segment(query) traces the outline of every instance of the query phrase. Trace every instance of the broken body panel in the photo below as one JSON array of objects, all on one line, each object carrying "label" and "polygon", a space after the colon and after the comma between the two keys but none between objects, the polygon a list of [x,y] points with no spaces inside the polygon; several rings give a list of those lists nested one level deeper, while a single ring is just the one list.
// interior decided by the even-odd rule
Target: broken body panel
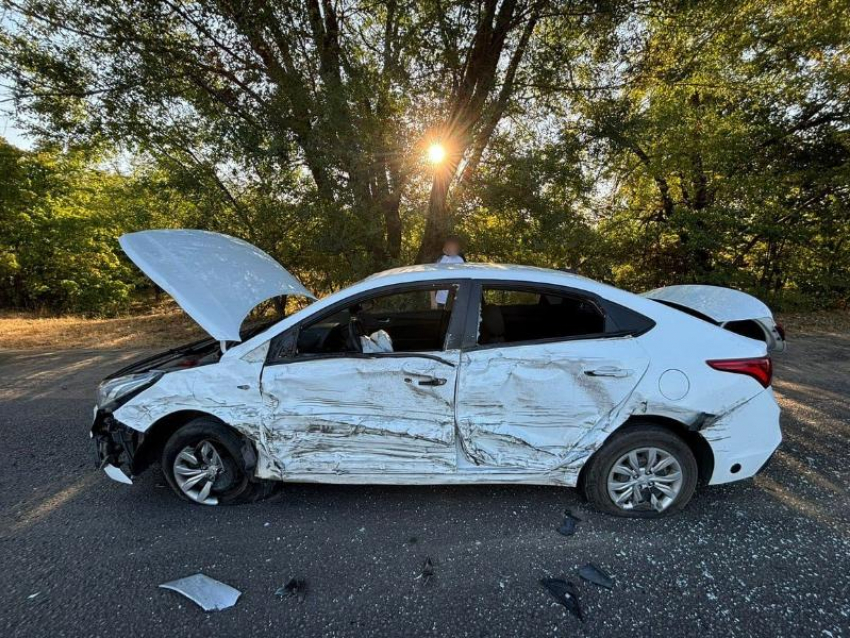
[{"label": "broken body panel", "polygon": [[617,407],[630,397],[648,365],[648,356],[633,337],[610,339],[587,339],[544,344],[478,349],[463,354],[456,409],[459,434],[470,460],[478,466],[553,473],[572,472],[575,459],[583,457],[588,446],[595,450],[594,442],[612,418],[616,418]]},{"label": "broken body panel", "polygon": [[[408,484],[509,483],[576,485],[582,466],[616,430],[637,418],[662,419],[698,434],[710,446],[713,457],[708,483],[723,483],[755,475],[781,441],[777,407],[770,388],[764,389],[754,378],[717,371],[705,364],[708,359],[765,356],[765,344],[730,332],[656,302],[578,276],[544,269],[491,265],[423,266],[402,268],[381,273],[315,303],[228,350],[212,365],[170,371],[117,408],[101,410],[98,437],[122,429],[125,452],[132,457],[148,433],[179,413],[213,415],[242,434],[256,450],[255,477],[299,482]],[[322,357],[296,355],[282,362],[267,361],[270,344],[349,299],[398,286],[437,285],[486,279],[566,289],[617,304],[652,321],[653,328],[639,334],[616,334],[536,343],[477,346],[479,302],[468,294],[457,301],[454,312],[468,312],[466,335],[449,333],[444,350],[420,353],[353,353]],[[235,342],[233,313],[217,335]],[[120,454],[114,451],[103,460],[118,465]]]}]

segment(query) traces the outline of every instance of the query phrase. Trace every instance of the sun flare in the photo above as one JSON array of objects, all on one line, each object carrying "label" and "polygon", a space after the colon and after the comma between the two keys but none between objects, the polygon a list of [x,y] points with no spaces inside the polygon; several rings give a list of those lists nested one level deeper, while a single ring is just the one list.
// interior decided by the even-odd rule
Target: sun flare
[{"label": "sun flare", "polygon": [[445,160],[446,154],[445,148],[439,143],[432,143],[427,150],[427,158],[429,162],[436,165],[441,163]]}]

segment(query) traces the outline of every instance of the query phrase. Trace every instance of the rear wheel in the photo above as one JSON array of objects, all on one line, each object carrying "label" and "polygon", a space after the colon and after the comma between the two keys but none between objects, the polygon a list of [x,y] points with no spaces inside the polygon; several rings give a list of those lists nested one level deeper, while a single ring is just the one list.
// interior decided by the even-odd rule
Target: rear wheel
[{"label": "rear wheel", "polygon": [[245,466],[243,450],[244,442],[237,434],[221,422],[209,417],[201,417],[191,421],[176,431],[165,444],[162,456],[162,471],[168,483],[178,496],[191,502],[206,505],[231,504],[256,501],[268,496],[276,486],[275,482],[254,480]]},{"label": "rear wheel", "polygon": [[689,502],[696,488],[698,477],[698,466],[692,451],[682,439],[665,428],[652,424],[643,424],[630,427],[613,435],[590,461],[583,481],[586,498],[601,510],[618,516],[648,518],[660,517],[680,510]]}]

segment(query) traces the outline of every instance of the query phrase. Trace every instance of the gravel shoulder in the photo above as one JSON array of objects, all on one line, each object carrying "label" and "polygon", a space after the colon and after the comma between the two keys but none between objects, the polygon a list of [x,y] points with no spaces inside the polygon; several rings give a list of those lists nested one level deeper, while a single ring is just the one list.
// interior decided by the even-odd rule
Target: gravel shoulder
[{"label": "gravel shoulder", "polygon": [[[850,335],[799,336],[776,362],[775,388],[780,401],[785,442],[767,471],[752,481],[700,490],[683,514],[658,521],[621,520],[590,511],[572,489],[526,486],[398,487],[291,485],[273,502],[232,508],[189,507],[173,498],[158,472],[148,472],[129,489],[94,471],[87,432],[97,380],[145,351],[1,352],[0,362],[0,636],[200,636],[205,635],[304,636],[428,636],[631,635],[850,636],[850,346]],[[208,614],[158,584],[200,571],[244,591],[235,608]],[[565,576],[578,583],[587,619],[583,624],[552,601],[538,583],[540,578]],[[578,580],[577,569],[593,561],[616,578],[611,592]],[[307,579],[306,597],[279,599],[274,592],[292,577]],[[554,532],[568,506],[584,519],[568,539]],[[421,565],[429,556],[435,566],[432,579],[420,578]]]}]

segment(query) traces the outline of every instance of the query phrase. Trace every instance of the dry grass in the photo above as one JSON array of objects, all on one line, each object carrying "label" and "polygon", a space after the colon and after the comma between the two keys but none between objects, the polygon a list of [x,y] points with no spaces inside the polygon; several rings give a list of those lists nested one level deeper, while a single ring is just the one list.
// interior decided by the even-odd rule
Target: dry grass
[{"label": "dry grass", "polygon": [[[204,337],[205,333],[173,303],[164,303],[143,314],[135,314],[109,319],[91,319],[77,316],[43,317],[26,313],[0,313],[0,349],[64,350],[73,349],[126,349],[167,348]],[[850,334],[850,309],[804,313],[782,313],[777,318],[785,326],[790,342],[797,336],[811,334]]]},{"label": "dry grass", "polygon": [[53,317],[41,317],[24,313],[0,313],[0,349],[64,350],[73,349],[118,349],[167,348],[201,338],[206,334],[181,311],[173,306],[165,305],[145,314],[124,316],[110,319],[92,319],[75,316]]}]

